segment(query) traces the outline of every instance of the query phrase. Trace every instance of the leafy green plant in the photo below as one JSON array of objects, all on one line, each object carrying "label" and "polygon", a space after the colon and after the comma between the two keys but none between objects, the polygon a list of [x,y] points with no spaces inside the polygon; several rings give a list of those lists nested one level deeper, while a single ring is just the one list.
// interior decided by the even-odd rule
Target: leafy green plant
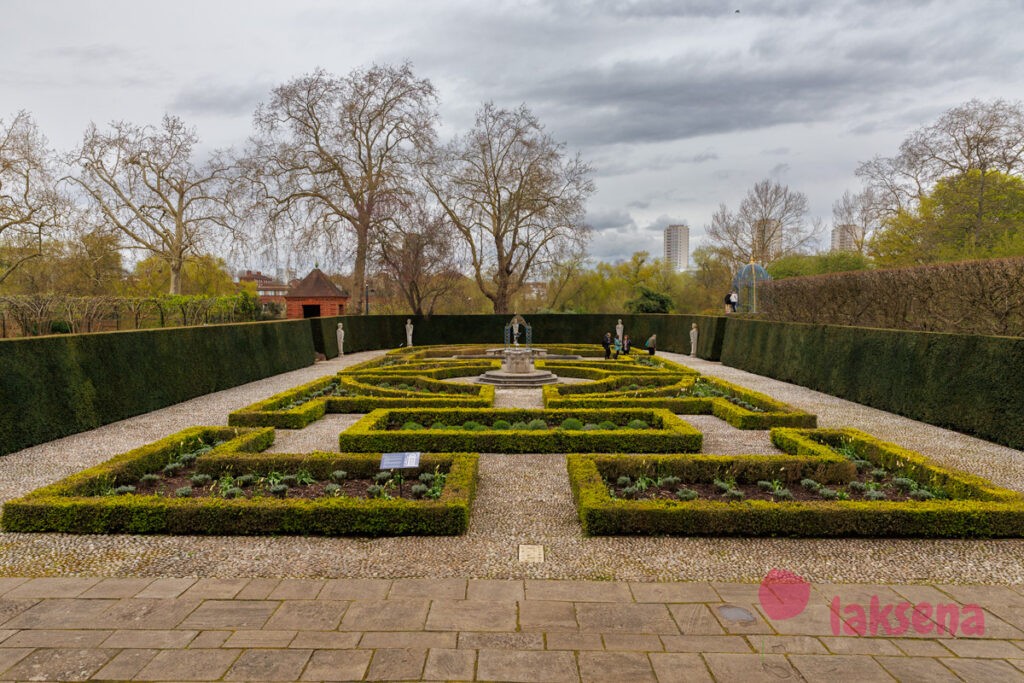
[{"label": "leafy green plant", "polygon": [[298,486],[298,477],[292,474],[288,474],[280,477],[280,483],[284,484],[290,487]]},{"label": "leafy green plant", "polygon": [[630,420],[626,427],[629,429],[635,429],[637,430],[648,429],[650,428],[647,422],[643,420],[638,419]]},{"label": "leafy green plant", "polygon": [[694,490],[687,488],[681,488],[677,490],[676,495],[677,498],[682,501],[690,501],[698,498],[698,492]]},{"label": "leafy green plant", "polygon": [[858,480],[854,480],[849,483],[849,488],[854,491],[862,493],[868,490],[867,484]]},{"label": "leafy green plant", "polygon": [[877,481],[881,480],[888,476],[888,472],[883,468],[875,468],[870,471],[870,475]]},{"label": "leafy green plant", "polygon": [[658,486],[665,487],[671,487],[676,485],[680,483],[681,479],[677,476],[670,475],[659,478],[656,482]]},{"label": "leafy green plant", "polygon": [[301,486],[308,486],[316,483],[317,481],[308,469],[300,469],[296,475],[297,484]]},{"label": "leafy green plant", "polygon": [[417,497],[421,497],[428,491],[430,487],[422,483],[418,483],[411,486],[410,490],[411,494]]},{"label": "leafy green plant", "polygon": [[745,494],[740,490],[735,488],[731,488],[725,492],[724,496],[729,500],[737,501],[745,499]]},{"label": "leafy green plant", "polygon": [[463,423],[462,428],[467,431],[478,431],[482,426],[479,422],[470,420]]},{"label": "leafy green plant", "polygon": [[885,492],[881,490],[869,490],[865,492],[864,497],[867,500],[877,501],[880,500],[886,500],[887,496]]},{"label": "leafy green plant", "polygon": [[163,479],[159,474],[148,473],[141,476],[139,480],[140,484],[146,485],[155,484]]},{"label": "leafy green plant", "polygon": [[616,485],[620,487],[626,487],[632,485],[632,479],[626,475],[622,475],[617,478]]},{"label": "leafy green plant", "polygon": [[171,462],[164,466],[163,470],[164,474],[172,476],[176,475],[180,471],[185,467],[182,463],[178,462]]},{"label": "leafy green plant", "polygon": [[934,494],[927,490],[922,488],[918,488],[913,490],[909,493],[909,497],[915,500],[929,500],[935,498]]},{"label": "leafy green plant", "polygon": [[422,430],[423,426],[417,422],[411,421],[407,421],[401,425],[400,429],[408,431],[418,430]]},{"label": "leafy green plant", "polygon": [[257,477],[253,474],[247,474],[238,476],[235,480],[235,485],[242,488],[253,486],[256,482]]},{"label": "leafy green plant", "polygon": [[341,494],[342,488],[339,484],[335,483],[328,483],[324,488],[324,493],[329,496],[337,496]]},{"label": "leafy green plant", "polygon": [[544,430],[548,429],[548,424],[543,420],[538,418],[531,420],[527,423],[527,429],[532,430]]},{"label": "leafy green plant", "polygon": [[433,423],[430,428],[430,429],[434,429],[439,430],[448,429],[448,426],[444,423],[439,421],[434,423]]},{"label": "leafy green plant", "polygon": [[330,473],[330,478],[335,482],[339,482],[344,480],[348,477],[348,473],[343,470],[336,470]]},{"label": "leafy green plant", "polygon": [[821,489],[822,485],[813,479],[809,478],[805,478],[800,481],[801,486],[806,489],[812,491],[817,491]]},{"label": "leafy green plant", "polygon": [[587,423],[581,428],[585,431],[591,431],[599,429],[599,425],[594,423]]},{"label": "leafy green plant", "polygon": [[524,430],[528,428],[527,422],[521,421],[517,421],[512,424],[511,429],[514,430]]},{"label": "leafy green plant", "polygon": [[286,495],[289,488],[287,485],[281,483],[271,484],[268,490],[271,494],[282,498]]},{"label": "leafy green plant", "polygon": [[827,500],[835,500],[839,498],[839,493],[834,489],[823,486],[817,489],[817,494],[823,498]]},{"label": "leafy green plant", "polygon": [[561,423],[560,428],[564,430],[582,430],[584,424],[579,420],[575,418],[567,418]]},{"label": "leafy green plant", "polygon": [[190,480],[193,486],[203,486],[210,483],[212,481],[212,477],[210,475],[203,473],[197,473],[190,477]]},{"label": "leafy green plant", "polygon": [[611,421],[605,420],[598,423],[598,430],[613,430],[617,429],[617,425]]},{"label": "leafy green plant", "polygon": [[235,498],[244,497],[244,492],[242,488],[236,487],[232,487],[223,491],[223,497],[230,499]]},{"label": "leafy green plant", "polygon": [[894,477],[891,482],[896,488],[904,492],[909,492],[918,488],[917,482],[909,478],[903,477]]},{"label": "leafy green plant", "polygon": [[756,482],[758,488],[767,491],[772,491],[774,487],[772,482],[767,480],[760,480]]},{"label": "leafy green plant", "polygon": [[123,495],[134,494],[136,491],[136,487],[131,485],[124,485],[116,487],[113,491],[113,495]]},{"label": "leafy green plant", "polygon": [[492,428],[496,430],[507,430],[512,428],[511,424],[505,420],[498,420],[493,423]]},{"label": "leafy green plant", "polygon": [[188,486],[183,486],[175,490],[175,497],[191,497],[193,493],[192,487]]}]

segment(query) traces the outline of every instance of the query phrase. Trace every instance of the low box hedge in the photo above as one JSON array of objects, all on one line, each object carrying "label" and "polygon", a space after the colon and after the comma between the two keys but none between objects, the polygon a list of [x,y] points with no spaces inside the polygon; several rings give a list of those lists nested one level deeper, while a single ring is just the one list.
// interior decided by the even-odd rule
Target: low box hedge
[{"label": "low box hedge", "polygon": [[[426,407],[488,407],[493,405],[494,387],[452,384],[415,376],[403,377],[402,381],[443,393],[443,395],[376,387],[371,381],[395,378],[387,375],[365,375],[351,376],[341,375],[321,378],[275,395],[229,414],[229,426],[268,426],[287,429],[300,429],[330,413],[365,413],[381,408]],[[321,393],[336,387],[358,395],[334,395]],[[288,406],[304,398],[305,402],[290,408]]]},{"label": "low box hedge", "polygon": [[[759,408],[764,412],[753,411],[733,403],[724,397],[700,397],[678,396],[692,389],[694,380],[690,375],[665,386],[626,392],[607,389],[620,384],[620,379],[614,378],[584,385],[550,385],[543,388],[544,406],[552,409],[629,407],[666,409],[678,414],[712,414],[739,429],[769,429],[775,427],[795,427],[812,428],[816,426],[816,416],[775,400],[768,396],[721,380],[700,376],[700,380]],[[665,381],[653,375],[649,378],[630,377],[631,381],[656,382]]]},{"label": "low box hedge", "polygon": [[[702,433],[667,410],[646,409],[587,410],[465,409],[442,409],[374,410],[338,436],[340,451],[410,451],[439,452],[468,450],[484,452],[515,453],[633,452],[643,453],[673,452],[699,452],[702,444]],[[455,428],[469,421],[491,424],[500,419],[511,424],[539,419],[555,427],[570,417],[585,423],[612,422],[623,427],[617,429],[575,430],[485,429],[477,431],[467,431]],[[646,421],[651,429],[628,429],[623,426],[636,419]],[[427,428],[420,430],[388,429],[393,425],[397,427],[412,421]],[[433,429],[428,427],[440,422],[453,428]]]},{"label": "low box hedge", "polygon": [[267,454],[258,452],[272,444],[273,430],[196,427],[116,457],[107,462],[5,504],[0,527],[9,532],[210,534],[214,535],[271,535],[284,534],[340,536],[451,535],[466,532],[477,479],[478,457],[465,452],[423,456],[420,468],[407,474],[411,477],[438,468],[448,474],[439,500],[367,499],[328,497],[313,500],[266,497],[252,499],[176,498],[152,495],[101,495],[112,486],[135,481],[144,474],[159,471],[180,445],[200,438],[237,435],[196,460],[196,470],[218,476],[225,473],[295,472],[304,469],[322,475],[341,468],[359,477],[377,472],[381,455],[326,453],[300,454]]},{"label": "low box hedge", "polygon": [[[856,430],[807,430],[781,429],[772,431],[773,442],[794,458],[780,476],[771,476],[772,461],[788,456],[704,456],[682,455],[656,457],[569,455],[567,464],[570,483],[584,532],[590,535],[704,535],[837,537],[1024,537],[1024,497],[1015,492],[999,488],[984,480],[940,466],[920,454],[881,441]],[[831,443],[853,445],[859,457],[881,466],[885,465],[921,483],[939,483],[953,499],[921,501],[824,501],[778,502],[747,500],[739,502],[613,499],[604,480],[614,477],[649,473],[678,475],[686,482],[707,482],[724,472],[746,482],[759,478],[794,480],[793,468],[799,466],[801,476],[828,455],[820,448]],[[820,482],[849,479],[849,470],[812,475]],[[766,461],[759,472],[758,458]]]}]

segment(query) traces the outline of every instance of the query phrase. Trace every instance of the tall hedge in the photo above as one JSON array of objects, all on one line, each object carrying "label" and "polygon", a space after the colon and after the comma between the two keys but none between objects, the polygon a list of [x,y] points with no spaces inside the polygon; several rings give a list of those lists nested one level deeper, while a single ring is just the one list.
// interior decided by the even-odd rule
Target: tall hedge
[{"label": "tall hedge", "polygon": [[171,405],[201,395],[312,364],[313,350],[308,319],[276,322],[234,324],[0,340],[0,455]]},{"label": "tall hedge", "polygon": [[803,386],[939,426],[946,427],[1019,449],[1024,448],[1024,338],[949,334],[750,320],[731,318],[727,322],[721,360],[725,364]]},{"label": "tall hedge", "polygon": [[[657,334],[658,349],[689,354],[689,333],[691,323],[697,323],[700,333],[698,341],[698,357],[711,360],[719,360],[725,331],[725,318],[716,316],[675,315],[583,314],[533,314],[522,316],[531,325],[533,345],[564,343],[599,343],[605,331],[614,334],[617,320],[622,319],[626,334],[630,335],[637,352],[643,352],[643,344],[651,334]],[[338,322],[345,324],[345,353],[402,346],[406,343],[405,324],[408,315],[372,315],[368,316],[343,316],[313,319],[314,346],[328,357],[337,356],[336,330]],[[492,344],[499,347],[503,342],[503,330],[512,315],[436,315],[423,318],[412,318],[414,326],[413,345],[452,344]]]}]

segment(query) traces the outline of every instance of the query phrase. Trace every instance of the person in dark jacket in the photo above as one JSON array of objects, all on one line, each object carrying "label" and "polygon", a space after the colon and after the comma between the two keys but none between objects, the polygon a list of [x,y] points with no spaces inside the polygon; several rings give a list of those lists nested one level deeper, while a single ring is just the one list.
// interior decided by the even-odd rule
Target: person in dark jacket
[{"label": "person in dark jacket", "polygon": [[612,336],[610,332],[606,332],[602,340],[601,345],[603,346],[605,353],[605,359],[611,359],[611,354]]}]

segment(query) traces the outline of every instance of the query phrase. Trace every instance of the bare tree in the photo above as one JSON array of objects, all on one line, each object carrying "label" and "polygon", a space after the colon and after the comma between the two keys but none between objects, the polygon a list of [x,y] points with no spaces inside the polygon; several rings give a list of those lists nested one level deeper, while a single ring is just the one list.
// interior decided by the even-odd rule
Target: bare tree
[{"label": "bare tree", "polygon": [[976,232],[981,232],[985,207],[986,175],[992,171],[1018,176],[1024,169],[1024,108],[1021,103],[998,100],[987,102],[973,99],[944,113],[938,120],[913,132],[900,146],[899,154],[891,158],[877,157],[860,165],[857,171],[876,198],[876,211],[889,216],[915,208],[941,178],[953,176],[965,176],[972,171],[981,172],[976,195]]},{"label": "bare tree", "polygon": [[848,240],[853,251],[865,255],[868,239],[878,222],[876,210],[877,203],[871,190],[869,189],[857,194],[846,191],[833,205],[833,230],[848,236]]},{"label": "bare tree", "polygon": [[402,294],[414,314],[418,316],[431,315],[439,299],[450,293],[463,278],[459,270],[459,257],[456,234],[447,214],[437,206],[431,206],[429,197],[424,192],[417,192],[392,213],[387,230],[377,233],[375,253],[377,266]]},{"label": "bare tree", "polygon": [[105,223],[127,238],[130,247],[144,250],[167,261],[170,271],[170,294],[180,294],[182,267],[187,259],[198,254],[219,228],[231,229],[227,203],[229,163],[215,155],[206,165],[197,166],[193,158],[193,148],[198,142],[197,133],[179,118],[169,115],[164,117],[160,128],[115,121],[107,132],[101,131],[92,123],[87,130],[81,146],[73,155],[73,161],[80,169],[80,173],[70,179],[81,188],[99,210]]},{"label": "bare tree", "polygon": [[806,223],[807,199],[805,195],[768,178],[755,184],[741,202],[738,211],[733,212],[723,203],[713,215],[707,234],[713,246],[724,254],[728,254],[734,265],[751,262],[767,265],[784,256],[805,251],[813,244],[820,229],[819,222]]},{"label": "bare tree", "polygon": [[56,189],[54,170],[55,158],[30,115],[22,110],[7,124],[0,119],[0,244],[4,249],[0,254],[0,284],[25,261],[41,256],[43,241],[60,226],[68,205]]},{"label": "bare tree", "polygon": [[573,253],[590,235],[583,221],[585,200],[594,190],[589,166],[578,156],[566,158],[564,144],[556,143],[525,105],[515,110],[499,109],[487,102],[477,113],[475,126],[469,133],[445,147],[426,172],[425,179],[468,248],[475,279],[482,293],[492,302],[495,313],[508,313],[513,296],[522,289],[527,278],[568,253]]},{"label": "bare tree", "polygon": [[433,143],[436,97],[432,83],[414,76],[410,63],[399,67],[378,65],[354,71],[342,79],[320,69],[275,88],[270,102],[260,106],[255,115],[257,131],[243,165],[247,175],[269,205],[273,223],[280,225],[280,216],[302,214],[306,220],[301,224],[285,223],[300,230],[299,238],[309,243],[325,237],[336,245],[349,230],[355,235],[354,288],[359,298],[356,310],[365,310],[364,294],[367,265],[373,236],[388,216],[387,209],[399,205],[417,155]]}]

